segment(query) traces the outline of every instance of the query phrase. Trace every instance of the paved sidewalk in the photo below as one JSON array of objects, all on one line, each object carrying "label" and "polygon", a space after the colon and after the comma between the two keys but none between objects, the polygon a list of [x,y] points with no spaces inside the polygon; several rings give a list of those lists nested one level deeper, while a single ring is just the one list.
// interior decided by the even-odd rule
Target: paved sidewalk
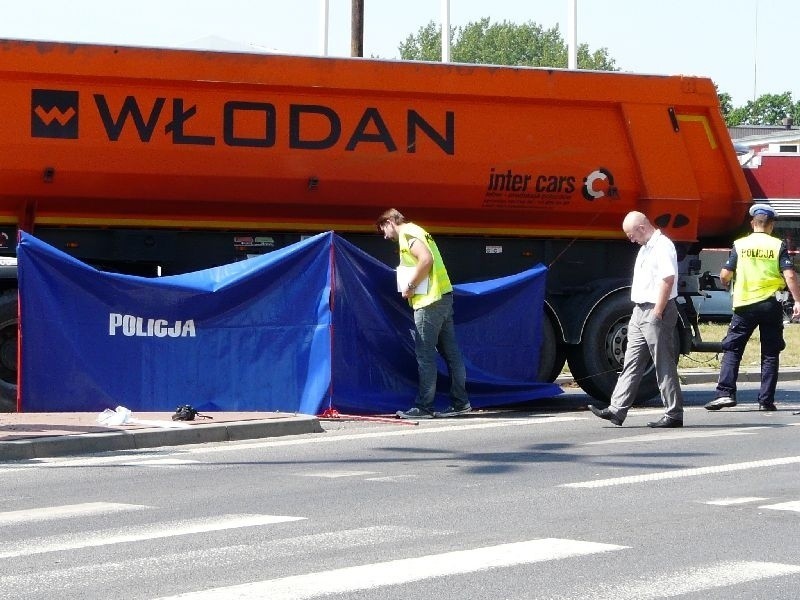
[{"label": "paved sidewalk", "polygon": [[0,461],[29,459],[120,450],[127,450],[198,443],[230,441],[323,432],[320,422],[315,416],[273,412],[221,412],[209,413],[214,419],[198,419],[187,422],[175,422],[171,420],[172,413],[132,413],[132,422],[123,425],[105,426],[97,422],[98,413],[0,413]]},{"label": "paved sidewalk", "polygon": [[[97,422],[98,413],[0,413],[0,461],[20,460],[121,450],[130,450],[178,445],[266,438],[282,436],[324,432],[319,419],[311,415],[271,412],[221,412],[209,413],[214,419],[198,419],[188,422],[172,422],[170,413],[154,413],[132,413],[133,422],[115,426],[105,426]],[[684,385],[716,382],[718,371],[711,369],[682,369],[679,374]],[[800,381],[800,368],[781,368],[780,381]],[[739,382],[756,382],[760,380],[760,371],[752,369],[741,369]],[[575,386],[572,377],[567,375],[558,378],[555,383],[567,387]]]}]

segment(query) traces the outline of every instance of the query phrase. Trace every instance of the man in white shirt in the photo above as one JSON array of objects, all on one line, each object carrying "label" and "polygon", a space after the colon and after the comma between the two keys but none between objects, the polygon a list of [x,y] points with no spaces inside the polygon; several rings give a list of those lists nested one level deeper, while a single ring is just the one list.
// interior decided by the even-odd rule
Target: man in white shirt
[{"label": "man in white shirt", "polygon": [[648,423],[649,427],[670,428],[683,426],[683,399],[677,372],[677,360],[673,334],[679,313],[676,305],[678,268],[676,251],[673,242],[653,226],[644,214],[634,211],[625,216],[622,227],[629,240],[640,245],[634,268],[631,289],[631,298],[635,305],[628,327],[627,342],[623,368],[611,397],[610,406],[605,409],[588,406],[595,415],[621,427],[636,397],[641,379],[651,357],[653,361],[665,413],[660,420]]}]

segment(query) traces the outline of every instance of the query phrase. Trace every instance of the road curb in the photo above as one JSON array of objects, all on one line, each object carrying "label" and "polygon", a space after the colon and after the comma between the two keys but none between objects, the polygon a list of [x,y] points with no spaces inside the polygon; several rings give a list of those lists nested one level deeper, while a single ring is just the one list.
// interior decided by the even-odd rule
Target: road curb
[{"label": "road curb", "polygon": [[21,460],[124,450],[133,450],[160,447],[215,442],[236,441],[323,432],[320,422],[314,415],[296,415],[283,418],[230,422],[215,424],[203,424],[181,429],[167,428],[149,428],[133,430],[41,437],[0,442],[0,460]]}]

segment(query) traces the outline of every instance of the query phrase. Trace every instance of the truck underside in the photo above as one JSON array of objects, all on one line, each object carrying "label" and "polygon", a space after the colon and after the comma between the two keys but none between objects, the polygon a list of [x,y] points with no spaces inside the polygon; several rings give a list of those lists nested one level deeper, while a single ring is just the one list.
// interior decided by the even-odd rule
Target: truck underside
[{"label": "truck underside", "polygon": [[[543,333],[538,380],[555,381],[568,360],[570,372],[582,389],[602,403],[609,399],[624,355],[627,323],[631,310],[629,279],[637,247],[626,241],[611,241],[600,244],[589,240],[577,240],[507,237],[440,235],[437,240],[454,283],[462,283],[490,279],[517,273],[541,263],[548,266],[545,311],[542,315]],[[40,227],[34,233],[43,241],[101,270],[149,277],[178,274],[230,263],[287,246],[317,232],[265,231],[196,231]],[[16,297],[12,290],[0,298],[0,388],[7,411],[14,406],[16,370]],[[390,267],[398,263],[396,246],[375,233],[343,233],[343,237]],[[676,347],[688,351],[684,338],[693,335],[689,327],[694,317],[684,314],[675,339]],[[654,375],[648,372],[642,384],[639,399],[644,402],[658,393]]]}]

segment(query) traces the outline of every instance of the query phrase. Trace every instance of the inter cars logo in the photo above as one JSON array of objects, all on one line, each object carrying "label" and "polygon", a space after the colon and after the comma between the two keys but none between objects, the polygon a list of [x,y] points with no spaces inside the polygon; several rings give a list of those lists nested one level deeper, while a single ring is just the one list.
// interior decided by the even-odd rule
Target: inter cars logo
[{"label": "inter cars logo", "polygon": [[79,96],[77,91],[68,91],[33,89],[31,103],[31,137],[47,138],[78,139],[78,116]]},{"label": "inter cars logo", "polygon": [[584,184],[582,188],[582,193],[584,198],[589,201],[593,201],[605,196],[614,197],[618,197],[618,191],[614,183],[614,178],[610,171],[601,167],[588,175],[584,179]]}]

